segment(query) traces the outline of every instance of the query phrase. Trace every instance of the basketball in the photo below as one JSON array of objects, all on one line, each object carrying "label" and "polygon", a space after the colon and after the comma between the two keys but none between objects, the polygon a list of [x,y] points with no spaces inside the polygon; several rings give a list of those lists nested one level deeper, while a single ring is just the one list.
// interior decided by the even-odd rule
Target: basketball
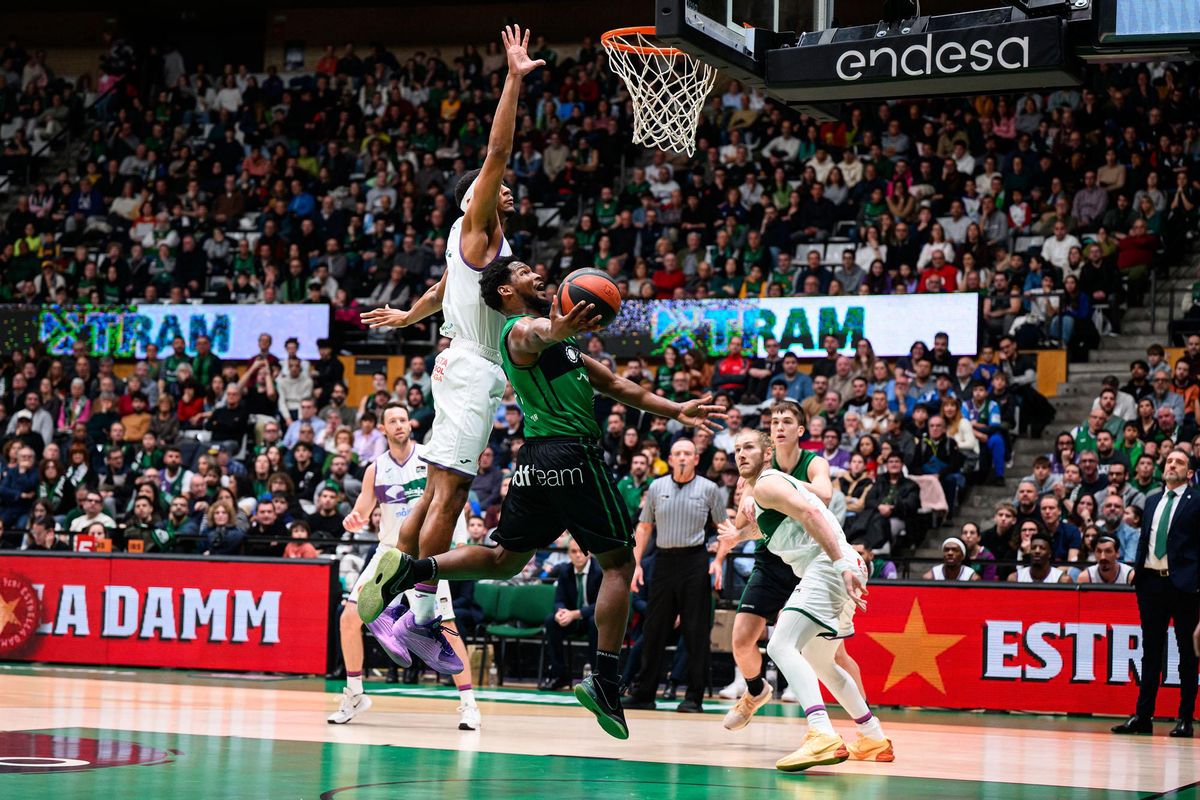
[{"label": "basketball", "polygon": [[579,303],[592,303],[601,317],[600,326],[608,326],[617,315],[621,304],[620,291],[612,279],[604,271],[589,268],[574,271],[564,279],[558,290],[559,307],[562,314],[567,314]]}]

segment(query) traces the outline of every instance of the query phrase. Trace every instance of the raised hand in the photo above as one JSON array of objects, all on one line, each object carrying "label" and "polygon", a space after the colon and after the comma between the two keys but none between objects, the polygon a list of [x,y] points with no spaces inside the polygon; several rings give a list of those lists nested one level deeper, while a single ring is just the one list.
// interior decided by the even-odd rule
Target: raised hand
[{"label": "raised hand", "polygon": [[562,341],[582,333],[591,332],[599,329],[600,315],[592,315],[596,307],[591,303],[578,303],[565,315],[560,313],[557,294],[551,298],[551,308],[549,314],[551,337],[556,341]]},{"label": "raised hand", "polygon": [[375,308],[361,314],[361,321],[365,323],[372,329],[392,327],[399,328],[408,326],[408,312],[390,308],[390,304],[380,308]]},{"label": "raised hand", "polygon": [[507,56],[509,73],[522,77],[528,74],[538,67],[546,65],[543,59],[531,60],[528,54],[528,47],[530,32],[527,28],[523,33],[519,25],[506,26],[501,33],[502,43]]},{"label": "raised hand", "polygon": [[683,425],[691,427],[704,427],[714,432],[721,430],[721,426],[714,423],[713,420],[726,419],[727,415],[723,407],[712,403],[713,397],[711,393],[683,404],[675,419]]}]

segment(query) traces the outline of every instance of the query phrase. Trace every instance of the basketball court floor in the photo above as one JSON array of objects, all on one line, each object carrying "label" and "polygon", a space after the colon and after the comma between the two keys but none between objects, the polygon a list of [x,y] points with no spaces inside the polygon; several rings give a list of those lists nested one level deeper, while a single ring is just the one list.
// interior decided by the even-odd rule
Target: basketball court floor
[{"label": "basketball court floor", "polygon": [[[1165,724],[1154,738],[1119,738],[1106,733],[1110,719],[879,710],[898,755],[894,764],[846,763],[793,776],[775,771],[773,762],[799,745],[803,729],[796,707],[771,704],[746,730],[730,734],[720,725],[727,702],[708,701],[705,715],[680,715],[671,710],[629,713],[631,738],[624,743],[607,737],[569,693],[547,694],[517,689],[479,690],[484,724],[478,733],[456,730],[455,693],[449,689],[368,683],[375,707],[345,727],[326,724],[325,717],[335,709],[341,684],[315,679],[248,679],[243,676],[152,671],[0,665],[0,798],[325,798],[343,800],[451,798],[721,798],[725,800],[780,798],[991,798],[1200,798],[1200,743],[1167,739]],[[852,725],[835,711],[835,726],[852,736]]]}]

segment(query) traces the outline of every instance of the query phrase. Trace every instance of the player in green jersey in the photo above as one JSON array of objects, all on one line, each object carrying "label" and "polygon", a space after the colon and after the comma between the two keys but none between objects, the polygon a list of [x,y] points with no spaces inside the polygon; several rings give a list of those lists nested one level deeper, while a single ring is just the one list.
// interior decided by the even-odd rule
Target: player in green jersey
[{"label": "player in green jersey", "polygon": [[619,653],[627,622],[633,573],[632,528],[628,511],[603,460],[593,400],[596,390],[622,403],[691,426],[717,427],[710,420],[724,416],[708,395],[682,404],[662,398],[621,377],[579,350],[573,337],[597,328],[592,304],[579,304],[564,316],[546,294],[544,280],[523,262],[508,257],[489,264],[479,281],[484,303],[508,316],[500,342],[503,368],[515,390],[525,416],[525,443],[519,453],[494,537],[498,548],[463,548],[431,558],[413,559],[396,552],[382,559],[372,585],[360,594],[360,615],[386,607],[391,598],[418,583],[429,583],[439,579],[504,579],[520,571],[534,551],[551,545],[565,528],[582,548],[595,554],[605,573],[596,605],[597,647],[594,673],[575,688],[577,699],[595,715],[603,729],[617,739],[629,737],[619,697]]}]

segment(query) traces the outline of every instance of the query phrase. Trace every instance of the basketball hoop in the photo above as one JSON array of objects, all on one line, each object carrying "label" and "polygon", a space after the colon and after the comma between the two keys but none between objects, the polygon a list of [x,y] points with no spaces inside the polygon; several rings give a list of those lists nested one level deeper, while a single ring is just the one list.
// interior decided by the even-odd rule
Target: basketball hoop
[{"label": "basketball hoop", "polygon": [[615,29],[602,34],[601,43],[608,53],[613,71],[622,78],[632,98],[634,114],[633,142],[640,144],[692,155],[695,149],[696,132],[704,101],[715,84],[717,70],[710,65],[678,49],[656,44],[654,26]]}]

